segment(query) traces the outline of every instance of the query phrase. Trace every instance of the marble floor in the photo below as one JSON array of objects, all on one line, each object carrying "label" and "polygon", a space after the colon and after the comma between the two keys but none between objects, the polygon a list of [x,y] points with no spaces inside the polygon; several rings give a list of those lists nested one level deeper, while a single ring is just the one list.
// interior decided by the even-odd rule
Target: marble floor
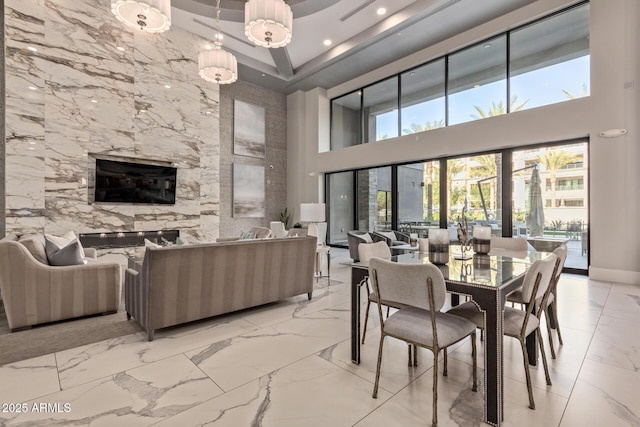
[{"label": "marble floor", "polygon": [[[156,340],[150,343],[140,333],[56,353],[0,367],[0,426],[51,426],[204,426],[407,426],[430,425],[433,358],[428,350],[420,350],[418,367],[407,367],[405,344],[386,339],[378,397],[371,399],[379,336],[378,319],[372,315],[360,366],[350,362],[349,333],[350,304],[348,251],[332,249],[331,286],[321,279],[311,301],[304,296],[233,314],[156,332]],[[520,349],[516,340],[505,339],[505,426],[640,426],[640,286],[593,281],[581,276],[563,275],[559,286],[560,320],[564,341],[556,360],[549,361],[553,386],[546,386],[542,367],[532,369],[536,410],[529,409]],[[439,376],[439,426],[482,426],[482,395],[471,391],[470,341],[466,341],[450,351],[449,376]],[[481,342],[478,363],[482,366]]]}]

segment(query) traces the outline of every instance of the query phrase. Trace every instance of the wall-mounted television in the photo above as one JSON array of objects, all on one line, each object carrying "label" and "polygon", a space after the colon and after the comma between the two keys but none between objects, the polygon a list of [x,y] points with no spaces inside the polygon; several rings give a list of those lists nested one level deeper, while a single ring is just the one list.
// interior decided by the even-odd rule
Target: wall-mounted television
[{"label": "wall-mounted television", "polygon": [[117,161],[112,160],[96,159],[95,178],[95,202],[131,203],[152,204],[175,204],[177,169],[173,167],[140,163]]}]

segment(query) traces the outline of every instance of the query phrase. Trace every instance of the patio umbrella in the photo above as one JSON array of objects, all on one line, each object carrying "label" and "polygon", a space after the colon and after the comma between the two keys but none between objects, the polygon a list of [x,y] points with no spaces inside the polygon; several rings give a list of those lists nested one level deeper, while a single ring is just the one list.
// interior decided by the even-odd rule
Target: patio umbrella
[{"label": "patio umbrella", "polygon": [[529,232],[532,237],[543,235],[544,225],[545,220],[544,217],[544,209],[542,197],[541,182],[537,166],[533,170],[530,183],[529,196],[529,211],[526,220],[527,227],[529,228]]}]

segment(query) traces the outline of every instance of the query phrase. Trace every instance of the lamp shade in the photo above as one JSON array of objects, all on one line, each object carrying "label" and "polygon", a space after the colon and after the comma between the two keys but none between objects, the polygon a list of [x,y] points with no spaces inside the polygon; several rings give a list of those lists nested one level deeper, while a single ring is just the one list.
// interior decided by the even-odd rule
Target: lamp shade
[{"label": "lamp shade", "polygon": [[249,0],[245,5],[245,33],[249,40],[259,46],[270,48],[278,48],[286,46],[292,40],[292,29],[293,15],[290,7],[281,0]]},{"label": "lamp shade", "polygon": [[302,203],[300,206],[300,220],[304,222],[324,222],[326,217],[325,212],[325,203]]},{"label": "lamp shade", "polygon": [[118,20],[127,26],[136,29],[151,33],[160,33],[169,30],[171,23],[171,5],[170,0],[111,0],[111,8],[112,12]]},{"label": "lamp shade", "polygon": [[221,84],[226,84],[235,82],[238,76],[237,67],[237,59],[231,54],[217,46],[213,49],[200,52],[198,57],[199,75],[204,79],[211,82]]}]

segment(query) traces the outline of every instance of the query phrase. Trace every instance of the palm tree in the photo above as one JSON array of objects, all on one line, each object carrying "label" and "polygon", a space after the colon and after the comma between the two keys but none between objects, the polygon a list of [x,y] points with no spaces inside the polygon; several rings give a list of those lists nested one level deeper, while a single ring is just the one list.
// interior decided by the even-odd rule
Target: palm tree
[{"label": "palm tree", "polygon": [[427,122],[423,125],[421,125],[416,123],[412,123],[409,128],[402,129],[404,134],[410,134],[422,132],[437,128],[444,127],[444,120],[435,120],[432,122]]},{"label": "palm tree", "polygon": [[465,164],[458,159],[451,159],[447,161],[447,182],[449,202],[449,206],[453,206],[458,199],[463,196],[463,192],[458,191],[454,195],[453,186],[453,180],[454,176],[464,171],[465,169]]},{"label": "palm tree", "polygon": [[498,175],[502,172],[498,170],[497,159],[498,155],[492,154],[488,154],[475,157],[473,159],[481,165],[472,171],[472,176],[483,178],[496,178],[489,180],[490,190],[489,210],[495,213],[497,200],[496,196],[497,180]]},{"label": "palm tree", "polygon": [[[474,106],[474,108],[478,113],[478,115],[474,114],[471,115],[472,118],[477,119],[492,117],[505,114],[507,113],[505,106],[502,100],[497,103],[497,105],[494,101],[486,112],[482,107]],[[517,105],[517,95],[514,95],[510,101],[510,112],[520,111],[527,103],[529,101],[527,100]]]},{"label": "palm tree", "polygon": [[579,96],[577,96],[566,90],[562,90],[562,91],[568,98],[572,100],[577,98],[584,97],[589,95],[589,91],[586,84],[587,83],[583,83],[581,87],[581,92]]},{"label": "palm tree", "polygon": [[576,161],[579,157],[578,155],[561,150],[555,149],[546,149],[543,154],[537,156],[537,161],[545,166],[545,167],[550,173],[551,195],[551,206],[556,207],[556,180],[557,182],[556,174],[558,170],[567,165]]}]

